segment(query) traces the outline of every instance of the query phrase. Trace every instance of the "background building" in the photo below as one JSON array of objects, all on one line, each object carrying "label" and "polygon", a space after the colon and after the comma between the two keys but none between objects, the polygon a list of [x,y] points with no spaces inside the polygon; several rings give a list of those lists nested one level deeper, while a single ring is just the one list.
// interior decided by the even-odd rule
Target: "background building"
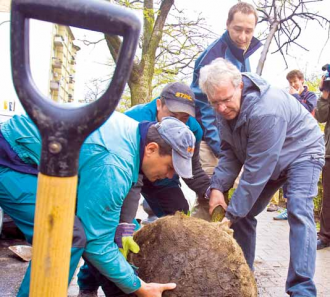
[{"label": "background building", "polygon": [[[76,53],[80,48],[74,44],[74,37],[70,28],[68,27],[46,22],[30,20],[30,66],[33,79],[40,92],[47,98],[60,103],[64,103],[73,101],[75,77],[75,67]],[[15,92],[12,80],[10,60],[10,0],[0,0],[0,38],[1,42],[0,51],[0,84],[1,88],[0,99],[0,121],[5,120],[15,114],[23,114],[24,110],[21,105]]]}]

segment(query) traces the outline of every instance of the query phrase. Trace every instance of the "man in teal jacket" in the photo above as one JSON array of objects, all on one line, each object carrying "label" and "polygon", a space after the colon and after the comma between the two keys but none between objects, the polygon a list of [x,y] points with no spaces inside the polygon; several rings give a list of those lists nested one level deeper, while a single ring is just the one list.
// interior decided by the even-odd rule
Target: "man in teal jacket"
[{"label": "man in teal jacket", "polygon": [[[86,139],[80,153],[77,213],[77,217],[81,220],[86,236],[82,232],[77,237],[79,244],[73,246],[70,267],[70,279],[82,253],[85,259],[93,269],[99,272],[111,283],[127,294],[133,292],[138,296],[160,296],[164,290],[173,289],[176,284],[147,284],[140,279],[119,251],[114,239],[117,226],[119,222],[120,212],[123,201],[132,185],[137,182],[139,173],[142,172],[149,180],[154,181],[159,178],[172,177],[175,172],[187,178],[192,176],[191,162],[196,138],[186,125],[174,118],[164,118],[161,123],[139,123],[119,113],[114,113],[108,121]],[[1,144],[0,165],[0,206],[11,216],[24,233],[28,241],[32,243],[36,187],[37,179],[35,175],[40,158],[41,142],[38,130],[27,116],[15,117],[1,125],[0,140]],[[29,269],[18,295],[28,297]]]},{"label": "man in teal jacket", "polygon": [[[192,159],[192,168],[193,178],[189,179],[183,178],[187,185],[196,193],[198,197],[202,198],[209,186],[210,180],[206,173],[202,169],[199,160],[199,146],[202,136],[202,130],[195,118],[195,109],[194,94],[188,86],[182,83],[174,82],[167,85],[162,91],[159,97],[146,104],[136,105],[124,113],[138,122],[149,121],[156,121],[160,122],[165,116],[171,116],[176,118],[187,125],[194,134],[196,139],[195,150]],[[135,226],[132,223],[136,215],[141,193],[146,200],[154,214],[158,217],[166,215],[173,214],[177,211],[188,212],[189,206],[180,187],[179,175],[175,174],[173,178],[160,179],[154,182],[149,180],[140,174],[138,182],[131,189],[125,200],[121,211],[120,222],[120,228],[130,228],[131,223],[131,234]],[[89,270],[88,265],[83,265],[78,275],[78,284],[80,288],[80,296],[95,296],[100,283]],[[104,291],[106,289],[102,286]]]}]

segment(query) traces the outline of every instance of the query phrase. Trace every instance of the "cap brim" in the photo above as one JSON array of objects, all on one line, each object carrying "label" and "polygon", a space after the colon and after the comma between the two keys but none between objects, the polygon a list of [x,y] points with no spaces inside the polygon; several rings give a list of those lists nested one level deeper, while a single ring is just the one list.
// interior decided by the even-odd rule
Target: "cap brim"
[{"label": "cap brim", "polygon": [[193,117],[195,117],[195,107],[175,100],[167,100],[165,97],[165,102],[168,109],[172,112],[184,112],[188,114]]},{"label": "cap brim", "polygon": [[184,158],[174,150],[172,150],[172,159],[174,168],[176,172],[180,177],[185,178],[191,178],[193,177],[192,170],[192,158]]}]

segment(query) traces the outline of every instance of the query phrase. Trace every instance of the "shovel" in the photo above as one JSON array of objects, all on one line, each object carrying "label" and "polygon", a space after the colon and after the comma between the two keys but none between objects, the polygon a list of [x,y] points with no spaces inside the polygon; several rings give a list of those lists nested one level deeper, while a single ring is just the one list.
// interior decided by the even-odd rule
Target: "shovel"
[{"label": "shovel", "polygon": [[[67,296],[67,289],[69,270],[70,249],[72,240],[76,196],[78,161],[80,148],[87,136],[105,122],[116,108],[129,76],[139,36],[140,23],[136,16],[123,8],[111,4],[105,1],[85,0],[12,0],[11,15],[11,60],[13,81],[18,96],[25,110],[39,129],[42,140],[41,158],[40,160],[34,230],[30,296],[55,297]],[[121,48],[112,80],[106,92],[96,101],[88,105],[77,108],[68,108],[62,107],[46,99],[39,91],[32,80],[29,62],[29,19],[34,19],[101,32],[112,35],[120,35],[123,39]]]}]

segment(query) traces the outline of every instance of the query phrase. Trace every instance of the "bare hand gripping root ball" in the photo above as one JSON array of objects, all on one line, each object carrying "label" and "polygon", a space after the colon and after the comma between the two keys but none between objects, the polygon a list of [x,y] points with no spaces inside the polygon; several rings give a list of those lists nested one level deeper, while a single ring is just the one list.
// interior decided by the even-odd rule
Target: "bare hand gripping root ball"
[{"label": "bare hand gripping root ball", "polygon": [[200,219],[189,217],[178,213],[174,216],[169,216],[159,219],[155,222],[145,226],[133,236],[140,247],[139,254],[129,254],[129,261],[139,268],[138,273],[140,278],[147,282],[167,283],[174,282],[178,285],[175,290],[163,292],[164,297],[252,297],[257,296],[257,287],[253,274],[250,270],[244,258],[242,250],[233,238],[231,229],[218,223],[210,223]]}]

